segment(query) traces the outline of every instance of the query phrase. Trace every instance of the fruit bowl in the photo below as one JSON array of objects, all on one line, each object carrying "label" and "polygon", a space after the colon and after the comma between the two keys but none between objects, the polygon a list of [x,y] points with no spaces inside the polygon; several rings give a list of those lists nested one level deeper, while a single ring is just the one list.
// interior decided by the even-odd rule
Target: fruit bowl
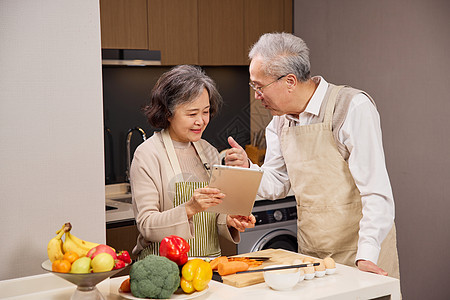
[{"label": "fruit bowl", "polygon": [[119,272],[123,270],[127,265],[123,268],[113,270],[105,272],[92,273],[78,274],[68,273],[52,272],[52,264],[49,260],[45,260],[41,266],[44,270],[56,275],[78,286],[77,288],[73,295],[72,294],[71,300],[82,299],[105,299],[95,286],[105,279],[114,275]]}]

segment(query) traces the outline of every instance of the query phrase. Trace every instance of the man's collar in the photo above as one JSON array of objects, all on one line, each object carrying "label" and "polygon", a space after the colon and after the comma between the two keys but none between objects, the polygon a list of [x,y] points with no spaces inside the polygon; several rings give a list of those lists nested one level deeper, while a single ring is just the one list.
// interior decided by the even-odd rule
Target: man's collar
[{"label": "man's collar", "polygon": [[317,76],[312,78],[312,80],[319,84],[316,90],[310,100],[306,108],[305,107],[305,112],[318,116],[319,114],[321,105],[326,93],[328,88],[328,84],[323,77],[319,76]]},{"label": "man's collar", "polygon": [[[321,105],[327,91],[328,87],[328,83],[323,77],[319,76],[316,76],[311,78],[314,81],[319,84],[317,88],[312,96],[305,109],[304,112],[318,116],[319,114]],[[294,120],[295,121],[299,121],[297,120],[299,119],[292,115],[286,115],[288,119]]]}]

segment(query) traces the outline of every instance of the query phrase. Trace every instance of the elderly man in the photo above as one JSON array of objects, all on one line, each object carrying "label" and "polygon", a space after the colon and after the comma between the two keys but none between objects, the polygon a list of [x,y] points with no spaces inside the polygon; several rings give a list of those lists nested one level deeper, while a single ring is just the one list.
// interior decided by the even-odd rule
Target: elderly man
[{"label": "elderly man", "polygon": [[[394,219],[394,201],[385,163],[379,115],[372,98],[366,92],[345,86],[337,86],[326,82],[323,77],[310,77],[309,49],[303,40],[290,33],[263,34],[250,51],[250,85],[255,91],[255,96],[274,117],[266,129],[267,152],[262,169],[264,173],[258,195],[268,199],[277,199],[285,196],[291,188],[295,194],[298,210],[298,232],[299,252],[321,258],[330,256],[340,263],[357,267],[361,270],[399,278],[399,270]],[[231,148],[227,151],[225,161],[227,165],[256,168],[260,167],[250,163],[244,150],[230,136],[229,141]]]}]

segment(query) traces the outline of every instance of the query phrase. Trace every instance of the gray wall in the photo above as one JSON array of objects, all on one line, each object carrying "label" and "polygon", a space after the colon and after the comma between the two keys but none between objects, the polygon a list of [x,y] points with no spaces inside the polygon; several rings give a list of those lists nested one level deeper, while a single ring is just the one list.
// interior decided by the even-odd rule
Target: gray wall
[{"label": "gray wall", "polygon": [[448,132],[450,128],[450,86],[449,82],[450,66],[450,2],[446,0],[373,0],[369,1],[351,0],[324,0],[320,1],[294,0],[294,33],[305,40],[311,51],[312,74],[321,74],[330,82],[337,84],[347,84],[367,91],[375,98],[381,117],[385,153],[396,204],[396,219],[402,292],[405,299],[450,299],[450,286],[447,281],[450,264],[449,256],[450,242],[450,202],[448,198],[450,187],[450,160]]}]

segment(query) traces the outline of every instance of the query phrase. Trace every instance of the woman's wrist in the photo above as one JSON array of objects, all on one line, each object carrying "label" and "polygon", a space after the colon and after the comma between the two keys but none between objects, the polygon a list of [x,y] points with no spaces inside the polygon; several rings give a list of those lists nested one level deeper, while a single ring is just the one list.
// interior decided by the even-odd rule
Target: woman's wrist
[{"label": "woman's wrist", "polygon": [[185,204],[185,208],[188,220],[189,219],[191,219],[196,213],[196,211],[194,209],[191,201],[190,201]]}]

